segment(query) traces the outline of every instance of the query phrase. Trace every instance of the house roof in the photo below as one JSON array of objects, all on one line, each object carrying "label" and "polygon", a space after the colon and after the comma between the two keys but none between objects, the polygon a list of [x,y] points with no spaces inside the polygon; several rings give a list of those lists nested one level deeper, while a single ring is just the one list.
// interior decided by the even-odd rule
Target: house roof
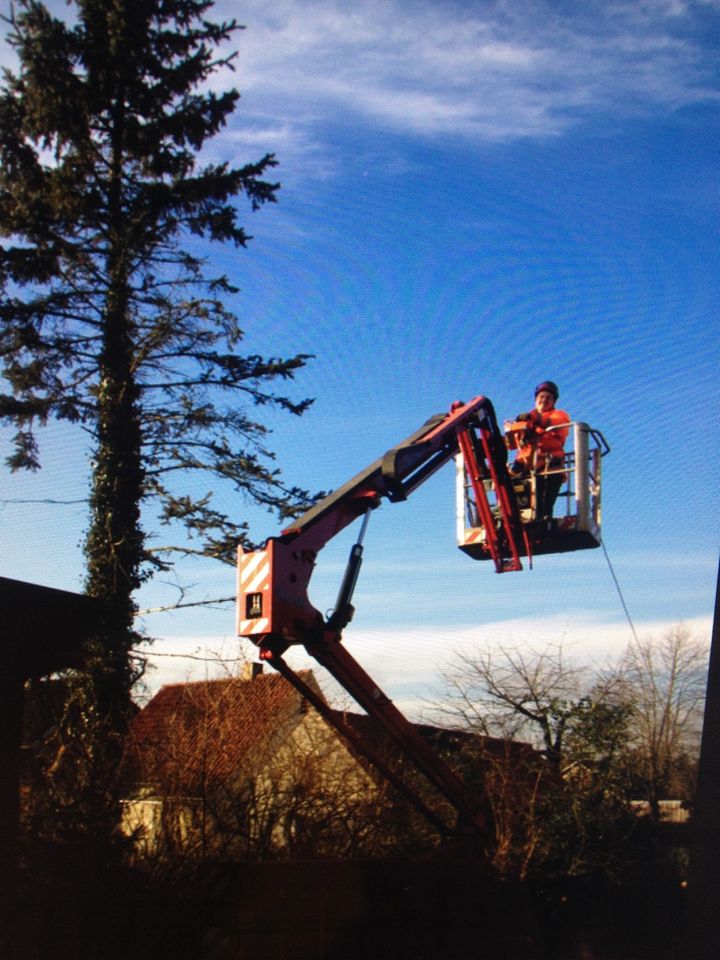
[{"label": "house roof", "polygon": [[[412,723],[415,730],[440,754],[451,756],[467,751],[479,757],[483,757],[488,760],[511,757],[517,761],[536,760],[540,755],[532,745],[526,742],[480,735],[475,731],[453,728],[447,728],[421,723]],[[384,753],[399,754],[398,749],[372,718],[364,714],[342,711],[333,711],[341,724],[345,725],[374,747]]]},{"label": "house roof", "polygon": [[3,614],[3,648],[8,668],[23,678],[42,677],[64,668],[80,666],[84,660],[83,645],[101,629],[107,609],[105,604],[96,598],[31,583],[0,577],[0,604]]},{"label": "house roof", "polygon": [[[196,794],[207,783],[226,779],[245,769],[249,771],[254,759],[261,754],[266,756],[276,742],[281,742],[307,711],[307,702],[281,675],[261,674],[251,679],[231,678],[163,686],[132,722],[127,740],[122,767],[122,778],[126,786],[159,788],[163,793]],[[322,695],[311,671],[301,671],[302,679]]]},{"label": "house roof", "polygon": [[[251,679],[231,678],[164,686],[132,722],[126,744],[122,767],[122,778],[126,789],[149,788],[168,796],[201,795],[204,786],[225,781],[243,774],[254,777],[308,712],[309,704],[281,674],[260,674]],[[530,745],[511,741],[480,737],[473,733],[415,724],[416,730],[440,752],[452,756],[468,751],[477,757],[500,757],[510,751],[514,759],[536,753]],[[400,751],[370,716],[332,710],[338,720],[392,763],[403,762]],[[299,671],[300,678],[322,698],[322,694],[311,670]]]}]

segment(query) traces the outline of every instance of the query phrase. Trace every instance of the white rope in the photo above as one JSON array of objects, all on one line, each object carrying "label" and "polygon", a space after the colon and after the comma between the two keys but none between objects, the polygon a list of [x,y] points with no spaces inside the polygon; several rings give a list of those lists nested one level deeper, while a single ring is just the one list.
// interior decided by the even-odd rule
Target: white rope
[{"label": "white rope", "polygon": [[601,540],[601,545],[613,580],[617,589],[618,595],[632,632],[633,637],[637,643],[640,643],[630,614],[624,598],[623,593],[609,557],[604,541]]}]

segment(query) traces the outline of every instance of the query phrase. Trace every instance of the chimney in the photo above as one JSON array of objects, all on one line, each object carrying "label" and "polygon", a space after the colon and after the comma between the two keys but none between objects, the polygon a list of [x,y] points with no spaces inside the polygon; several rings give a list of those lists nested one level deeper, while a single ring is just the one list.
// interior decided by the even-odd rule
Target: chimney
[{"label": "chimney", "polygon": [[243,664],[241,679],[245,681],[251,681],[263,674],[263,663],[259,662],[247,662]]}]

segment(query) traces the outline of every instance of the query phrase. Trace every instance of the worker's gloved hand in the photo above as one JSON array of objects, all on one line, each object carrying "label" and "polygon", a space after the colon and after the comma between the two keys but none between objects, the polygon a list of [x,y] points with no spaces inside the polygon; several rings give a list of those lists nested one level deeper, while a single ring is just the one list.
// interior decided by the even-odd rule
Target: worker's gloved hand
[{"label": "worker's gloved hand", "polygon": [[521,413],[516,416],[516,421],[521,422],[525,422],[531,420],[531,413]]}]

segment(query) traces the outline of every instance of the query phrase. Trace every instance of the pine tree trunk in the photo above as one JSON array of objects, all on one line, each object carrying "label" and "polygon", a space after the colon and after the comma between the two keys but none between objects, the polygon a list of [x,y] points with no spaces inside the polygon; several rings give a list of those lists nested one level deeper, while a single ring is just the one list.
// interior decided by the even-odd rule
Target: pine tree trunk
[{"label": "pine tree trunk", "polygon": [[122,736],[131,702],[130,693],[133,681],[130,654],[133,638],[134,605],[133,593],[140,586],[144,538],[140,523],[140,507],[143,491],[142,434],[138,384],[133,362],[135,351],[130,305],[130,274],[125,217],[122,205],[125,119],[125,97],[122,78],[118,76],[111,135],[112,151],[107,199],[109,232],[106,264],[108,283],[102,320],[103,339],[99,362],[95,462],[91,500],[91,520],[86,543],[87,592],[105,601],[109,613],[94,679],[98,716],[114,734]]},{"label": "pine tree trunk", "polygon": [[140,524],[140,504],[143,490],[142,439],[137,381],[133,369],[133,337],[128,302],[128,283],[123,255],[111,254],[109,267],[110,282],[103,320],[103,344],[99,366],[100,373],[97,403],[97,436],[91,500],[91,519],[86,544],[86,555],[88,567],[87,592],[105,601],[108,615],[100,646],[92,660],[96,665],[92,672],[98,718],[115,735],[122,737],[130,706],[130,694],[133,681],[130,654],[133,638],[134,605],[133,592],[139,587],[144,538]]},{"label": "pine tree trunk", "polygon": [[108,611],[107,634],[104,639],[102,679],[98,678],[98,708],[114,727],[129,708],[132,677],[129,654],[133,639],[134,606],[132,595],[139,585],[143,538],[140,522],[140,505],[143,483],[141,456],[141,432],[137,400],[138,390],[131,368],[131,348],[128,317],[122,293],[113,292],[108,299],[98,401],[96,464],[91,499],[91,519],[86,546],[88,566],[87,593],[105,600]]}]

